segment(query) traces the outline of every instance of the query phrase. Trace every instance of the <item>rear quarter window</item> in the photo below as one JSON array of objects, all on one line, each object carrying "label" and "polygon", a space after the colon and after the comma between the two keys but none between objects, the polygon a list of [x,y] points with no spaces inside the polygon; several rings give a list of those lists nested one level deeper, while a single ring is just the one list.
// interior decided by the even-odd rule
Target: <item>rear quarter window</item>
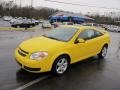
[{"label": "rear quarter window", "polygon": [[96,37],[101,36],[104,34],[100,32],[95,30],[94,32]]}]

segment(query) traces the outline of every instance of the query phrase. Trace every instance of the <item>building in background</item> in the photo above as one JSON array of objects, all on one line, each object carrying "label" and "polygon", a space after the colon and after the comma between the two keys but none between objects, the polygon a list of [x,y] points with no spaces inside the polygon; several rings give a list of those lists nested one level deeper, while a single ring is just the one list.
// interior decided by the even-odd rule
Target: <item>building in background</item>
[{"label": "building in background", "polygon": [[83,15],[81,15],[77,13],[63,12],[58,12],[49,17],[50,23],[59,22],[72,22],[78,24],[80,24],[86,22],[91,22],[95,20],[91,18]]}]

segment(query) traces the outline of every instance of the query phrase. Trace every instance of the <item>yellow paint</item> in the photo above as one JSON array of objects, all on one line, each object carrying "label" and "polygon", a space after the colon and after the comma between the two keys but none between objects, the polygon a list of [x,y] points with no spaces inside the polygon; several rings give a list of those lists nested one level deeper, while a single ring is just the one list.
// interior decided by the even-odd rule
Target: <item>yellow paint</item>
[{"label": "yellow paint", "polygon": [[[109,36],[108,32],[107,32],[103,30],[98,30],[98,29],[94,27],[80,26],[63,26],[66,27],[74,27],[79,29],[75,35],[73,36],[71,40],[67,42],[63,42],[47,38],[42,36],[33,38],[22,42],[19,46],[15,51],[15,57],[17,61],[18,62],[22,64],[22,66],[26,66],[32,68],[41,68],[41,70],[37,72],[42,72],[51,71],[52,66],[54,62],[57,57],[63,54],[66,54],[70,56],[71,60],[71,64],[82,60],[89,57],[96,55],[100,52],[102,48],[105,44],[109,44],[110,40],[110,36]],[[76,44],[74,43],[76,39],[80,33],[81,32],[87,29],[93,29],[98,31],[102,33],[103,33],[103,35],[99,37],[89,40],[88,40],[83,43],[78,43]],[[40,51],[44,51],[48,53],[48,56],[45,58],[41,60],[30,60],[30,55],[35,52],[39,52]],[[25,51],[29,52],[29,54],[25,57],[21,56],[18,52],[19,47]]]}]

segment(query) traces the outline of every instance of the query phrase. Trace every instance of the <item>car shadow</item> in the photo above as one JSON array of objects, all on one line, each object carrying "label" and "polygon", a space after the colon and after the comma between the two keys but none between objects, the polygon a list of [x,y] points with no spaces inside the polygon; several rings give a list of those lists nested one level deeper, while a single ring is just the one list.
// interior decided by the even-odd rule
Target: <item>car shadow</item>
[{"label": "car shadow", "polygon": [[31,81],[36,79],[50,74],[50,72],[40,73],[33,73],[26,71],[23,69],[19,69],[16,73],[16,78],[17,82]]},{"label": "car shadow", "polygon": [[93,74],[97,72],[103,72],[106,68],[106,59],[99,58],[96,56],[92,57],[91,57],[84,60],[78,62],[71,65],[69,69],[66,73],[67,74],[69,74],[69,76],[74,76],[78,74],[79,75],[85,75],[87,73]]}]

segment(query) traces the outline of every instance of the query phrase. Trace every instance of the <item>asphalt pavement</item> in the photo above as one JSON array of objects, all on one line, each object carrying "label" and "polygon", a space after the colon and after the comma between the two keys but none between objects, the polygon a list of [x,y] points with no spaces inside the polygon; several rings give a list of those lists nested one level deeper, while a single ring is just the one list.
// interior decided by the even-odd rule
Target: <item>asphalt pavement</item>
[{"label": "asphalt pavement", "polygon": [[0,32],[0,90],[23,90],[21,89],[28,90],[120,90],[120,33],[110,32],[111,38],[111,43],[108,50],[108,53],[105,59],[99,59],[96,57],[92,57],[81,62],[71,65],[71,66],[66,73],[60,76],[54,76],[50,73],[49,72],[47,73],[36,74],[30,73],[20,69],[20,67],[16,62],[14,58],[14,51],[15,49],[22,41],[37,35],[45,33],[42,31],[44,30],[38,30],[34,32],[24,32],[16,31],[10,32],[6,31],[4,32]]}]

